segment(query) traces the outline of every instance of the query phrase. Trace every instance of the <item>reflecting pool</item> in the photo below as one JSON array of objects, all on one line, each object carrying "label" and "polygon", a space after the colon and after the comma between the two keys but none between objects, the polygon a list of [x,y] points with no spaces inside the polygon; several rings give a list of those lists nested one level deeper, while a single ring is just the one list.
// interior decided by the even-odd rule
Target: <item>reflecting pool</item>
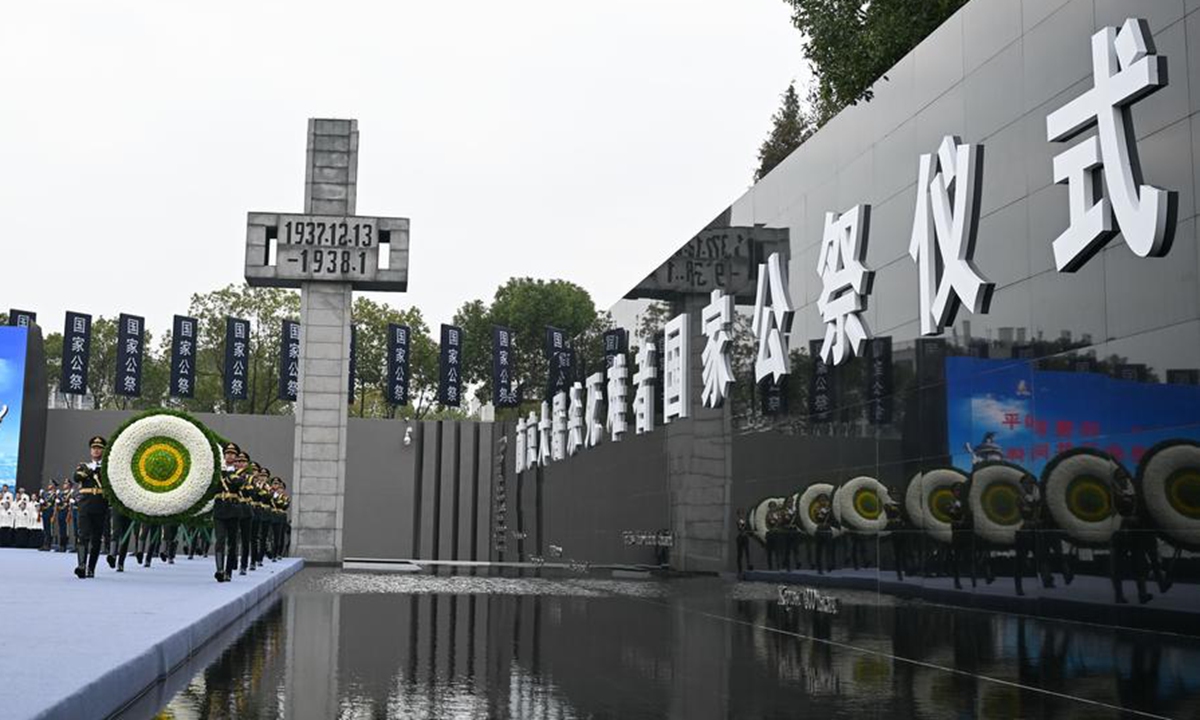
[{"label": "reflecting pool", "polygon": [[287,583],[259,618],[167,703],[157,716],[173,718],[795,718],[1021,718],[1200,717],[1200,639],[945,607],[864,592],[821,590],[820,610],[781,606],[778,586],[715,579],[617,580],[575,576],[553,578],[366,574],[309,568]]}]

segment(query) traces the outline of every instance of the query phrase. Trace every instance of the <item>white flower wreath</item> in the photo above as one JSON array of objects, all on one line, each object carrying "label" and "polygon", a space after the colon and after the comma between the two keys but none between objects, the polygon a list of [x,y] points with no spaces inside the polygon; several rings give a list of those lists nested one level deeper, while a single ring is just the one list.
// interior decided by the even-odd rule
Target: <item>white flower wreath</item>
[{"label": "white flower wreath", "polygon": [[858,476],[841,484],[834,493],[831,502],[834,517],[846,529],[869,534],[883,533],[886,529],[888,522],[884,507],[890,500],[887,488],[876,479],[868,476]]},{"label": "white flower wreath", "polygon": [[924,531],[935,540],[945,543],[950,543],[952,539],[952,524],[942,508],[953,500],[951,488],[967,480],[966,474],[955,468],[936,468],[916,474],[910,481],[906,491],[905,506],[909,519],[915,527]]},{"label": "white flower wreath", "polygon": [[211,499],[216,468],[216,454],[207,430],[197,421],[185,415],[163,411],[153,411],[130,421],[112,438],[104,461],[105,489],[114,503],[132,516],[150,522],[169,522],[197,513]]}]

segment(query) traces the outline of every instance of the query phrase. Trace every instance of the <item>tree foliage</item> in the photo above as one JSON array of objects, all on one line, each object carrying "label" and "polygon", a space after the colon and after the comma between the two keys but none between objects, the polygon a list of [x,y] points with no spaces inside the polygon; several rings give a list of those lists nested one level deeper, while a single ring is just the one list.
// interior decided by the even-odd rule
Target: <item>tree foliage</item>
[{"label": "tree foliage", "polygon": [[[454,324],[462,326],[465,336],[464,380],[475,386],[476,397],[483,403],[491,399],[491,328],[496,325],[508,327],[513,331],[514,380],[525,390],[523,396],[529,407],[540,402],[547,382],[549,364],[544,355],[545,327],[552,326],[564,330],[567,338],[572,338],[582,367],[592,366],[602,354],[602,333],[611,326],[611,317],[598,315],[589,292],[569,281],[526,278],[512,278],[496,290],[490,305],[478,300],[465,303],[455,315]],[[515,415],[511,410],[498,416]]]},{"label": "tree foliage", "polygon": [[800,100],[792,82],[783,95],[782,105],[772,118],[772,129],[769,136],[761,145],[759,151],[759,165],[754,177],[755,183],[764,177],[807,139],[813,132],[813,125],[801,106]]},{"label": "tree foliage", "polygon": [[804,54],[811,64],[815,83],[809,98],[816,127],[821,126],[846,106],[871,98],[871,86],[891,67],[966,3],[965,0],[783,0],[793,9],[792,22],[805,37]]}]

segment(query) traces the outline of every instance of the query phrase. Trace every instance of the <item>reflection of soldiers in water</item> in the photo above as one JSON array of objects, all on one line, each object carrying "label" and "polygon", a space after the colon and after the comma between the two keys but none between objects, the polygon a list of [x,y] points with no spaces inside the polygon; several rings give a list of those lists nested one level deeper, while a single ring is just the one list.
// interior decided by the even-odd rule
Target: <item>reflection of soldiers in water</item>
[{"label": "reflection of soldiers in water", "polygon": [[1121,526],[1110,538],[1110,572],[1116,603],[1127,603],[1123,590],[1123,583],[1127,570],[1131,570],[1138,593],[1139,604],[1149,602],[1154,596],[1146,591],[1147,565],[1152,572],[1161,592],[1166,592],[1170,584],[1164,579],[1159,560],[1156,533],[1144,520],[1145,511],[1134,490],[1131,479],[1123,470],[1119,469],[1115,471],[1111,489],[1117,511],[1122,519]]},{"label": "reflection of soldiers in water", "polygon": [[887,530],[893,551],[893,557],[897,579],[902,581],[907,568],[908,548],[907,535],[910,529],[900,511],[899,503],[890,499],[884,506],[884,510],[887,517]]},{"label": "reflection of soldiers in water", "polygon": [[[972,587],[977,587],[978,563],[974,533],[973,516],[966,497],[967,483],[956,483],[951,489],[954,498],[947,510],[952,526],[952,540],[949,550],[948,557],[955,588],[962,589],[960,580],[961,566],[964,559],[968,562]],[[990,551],[984,551],[983,566],[986,581],[990,584],[994,579],[991,564]]]},{"label": "reflection of soldiers in water", "polygon": [[765,530],[766,540],[765,540],[768,570],[778,569],[779,542],[780,536],[779,527],[781,519],[778,503],[770,500],[765,518]]},{"label": "reflection of soldiers in water", "polygon": [[794,495],[790,495],[786,498],[782,514],[782,523],[784,562],[784,570],[800,569],[800,557],[799,546],[800,542],[799,515],[796,505]]},{"label": "reflection of soldiers in water", "polygon": [[751,571],[753,571],[753,565],[750,560],[749,547],[749,540],[751,533],[745,509],[740,508],[737,510],[736,525],[736,540],[737,570],[740,575],[743,571],[743,556],[745,559],[745,565]]},{"label": "reflection of soldiers in water", "polygon": [[1050,527],[1046,519],[1048,511],[1035,478],[1027,473],[1020,480],[1021,491],[1018,500],[1018,506],[1022,519],[1022,524],[1015,537],[1014,581],[1016,594],[1024,595],[1023,584],[1026,557],[1032,552],[1034,559],[1034,576],[1041,576],[1043,587],[1048,589],[1055,588],[1050,555],[1063,574],[1065,582],[1069,584],[1072,577],[1071,570],[1062,552],[1062,544],[1058,532]]},{"label": "reflection of soldiers in water", "polygon": [[820,574],[824,574],[826,570],[833,571],[833,525],[834,521],[830,506],[826,503],[821,503],[815,512],[816,536],[816,566]]}]

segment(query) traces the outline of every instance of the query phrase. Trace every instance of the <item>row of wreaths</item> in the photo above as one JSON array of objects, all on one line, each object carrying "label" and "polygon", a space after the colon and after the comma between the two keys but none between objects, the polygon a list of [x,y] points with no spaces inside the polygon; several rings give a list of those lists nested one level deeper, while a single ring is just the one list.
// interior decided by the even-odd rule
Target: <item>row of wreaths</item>
[{"label": "row of wreaths", "polygon": [[[1075,544],[1090,546],[1106,545],[1122,524],[1119,494],[1128,494],[1135,504],[1141,527],[1158,531],[1161,537],[1178,547],[1200,551],[1200,443],[1179,439],[1159,443],[1145,453],[1133,474],[1111,455],[1093,448],[1076,448],[1057,455],[1045,467],[1036,486],[1044,501],[1040,527],[1061,529]],[[961,502],[969,504],[976,536],[997,546],[1012,546],[1023,523],[1021,479],[1033,477],[1023,467],[1009,462],[993,461],[977,464],[969,474],[954,467],[939,467],[920,472],[911,478],[903,499],[896,500],[910,526],[941,542],[951,542],[954,486],[962,484]],[[821,506],[830,507],[835,535],[846,529],[861,534],[885,534],[889,521],[884,506],[892,501],[887,487],[873,477],[859,476],[838,485],[815,483],[792,496],[800,531],[816,535]],[[771,503],[781,508],[788,498],[774,497],[761,500],[750,512],[749,525],[759,540],[765,541]]]},{"label": "row of wreaths", "polygon": [[221,449],[226,441],[187,413],[158,409],[137,415],[119,428],[109,440],[101,468],[102,483],[105,497],[112,506],[131,518],[150,524],[201,523],[212,512],[214,495],[221,490]]}]

